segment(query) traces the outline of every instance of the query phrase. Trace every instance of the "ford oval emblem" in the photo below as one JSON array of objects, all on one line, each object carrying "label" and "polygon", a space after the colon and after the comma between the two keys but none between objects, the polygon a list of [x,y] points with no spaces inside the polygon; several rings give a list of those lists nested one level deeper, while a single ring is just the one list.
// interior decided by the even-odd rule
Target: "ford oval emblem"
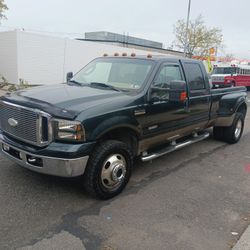
[{"label": "ford oval emblem", "polygon": [[8,122],[11,127],[16,127],[18,124],[18,120],[17,122],[14,118],[10,118],[9,117]]}]

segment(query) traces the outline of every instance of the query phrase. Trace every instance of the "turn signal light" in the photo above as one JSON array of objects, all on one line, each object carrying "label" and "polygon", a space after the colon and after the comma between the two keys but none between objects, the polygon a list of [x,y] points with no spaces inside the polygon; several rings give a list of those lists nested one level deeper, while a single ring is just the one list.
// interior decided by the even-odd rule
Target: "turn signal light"
[{"label": "turn signal light", "polygon": [[186,102],[187,97],[187,93],[185,92],[181,92],[180,97],[180,101],[184,102],[185,100]]}]

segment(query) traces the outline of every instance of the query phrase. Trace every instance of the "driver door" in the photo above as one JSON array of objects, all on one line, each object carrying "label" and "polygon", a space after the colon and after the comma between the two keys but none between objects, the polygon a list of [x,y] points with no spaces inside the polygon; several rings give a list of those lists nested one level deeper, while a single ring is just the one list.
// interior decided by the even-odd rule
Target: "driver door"
[{"label": "driver door", "polygon": [[160,144],[165,141],[177,139],[180,133],[176,132],[179,128],[185,127],[188,115],[187,109],[188,107],[188,99],[183,102],[173,102],[169,101],[170,83],[172,81],[183,81],[184,78],[181,67],[178,63],[164,63],[160,68],[151,86],[149,101],[146,108],[146,125],[144,128],[144,138],[148,138],[148,143],[156,144]]}]

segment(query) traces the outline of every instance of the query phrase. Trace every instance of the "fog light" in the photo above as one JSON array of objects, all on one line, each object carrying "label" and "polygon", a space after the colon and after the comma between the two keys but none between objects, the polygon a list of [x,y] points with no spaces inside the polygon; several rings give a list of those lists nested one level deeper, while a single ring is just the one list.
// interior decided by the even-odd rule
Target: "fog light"
[{"label": "fog light", "polygon": [[29,155],[27,155],[27,162],[31,165],[38,167],[43,167],[43,162],[41,158],[36,157]]},{"label": "fog light", "polygon": [[10,149],[10,147],[4,144],[3,143],[3,147],[4,151],[8,152]]},{"label": "fog light", "polygon": [[28,156],[28,162],[30,163],[34,163],[38,160],[34,157],[30,156],[29,158]]}]

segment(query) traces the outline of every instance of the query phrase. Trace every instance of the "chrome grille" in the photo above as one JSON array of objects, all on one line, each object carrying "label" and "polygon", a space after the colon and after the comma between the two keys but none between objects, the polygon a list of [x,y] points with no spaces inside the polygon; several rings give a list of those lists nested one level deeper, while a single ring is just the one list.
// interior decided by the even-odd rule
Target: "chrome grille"
[{"label": "chrome grille", "polygon": [[222,76],[212,76],[212,81],[223,82],[224,82],[224,77]]},{"label": "chrome grille", "polygon": [[[47,131],[44,131],[45,129],[48,130],[48,116],[39,111],[2,101],[0,104],[0,126],[1,130],[13,137],[25,142],[29,143],[33,145],[41,146],[47,144],[48,144],[49,140],[47,136]],[[10,125],[10,120],[15,121],[18,123],[15,127]],[[47,128],[44,128],[44,123],[46,123]]]}]

